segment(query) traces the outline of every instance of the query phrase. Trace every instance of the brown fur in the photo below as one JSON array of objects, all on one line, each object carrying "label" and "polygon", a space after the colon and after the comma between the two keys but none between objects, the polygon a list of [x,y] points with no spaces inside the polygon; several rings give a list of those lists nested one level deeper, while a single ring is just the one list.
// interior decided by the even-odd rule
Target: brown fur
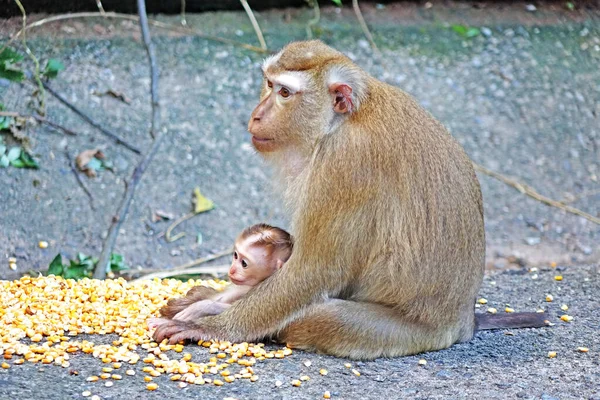
[{"label": "brown fur", "polygon": [[[194,324],[174,322],[156,329],[155,340],[170,337],[171,341],[214,338],[238,341],[251,341],[273,336],[295,347],[358,359],[405,355],[444,348],[472,337],[475,327],[474,302],[483,277],[485,246],[482,200],[479,185],[470,160],[445,128],[403,91],[372,78],[342,54],[318,41],[291,43],[266,67],[265,76],[269,80],[286,71],[304,71],[310,78],[309,86],[284,101],[264,84],[260,103],[252,114],[249,125],[255,147],[276,170],[291,217],[295,239],[294,251],[285,266],[255,288],[221,315],[199,319]],[[333,77],[342,81],[344,91],[326,80]]]}]

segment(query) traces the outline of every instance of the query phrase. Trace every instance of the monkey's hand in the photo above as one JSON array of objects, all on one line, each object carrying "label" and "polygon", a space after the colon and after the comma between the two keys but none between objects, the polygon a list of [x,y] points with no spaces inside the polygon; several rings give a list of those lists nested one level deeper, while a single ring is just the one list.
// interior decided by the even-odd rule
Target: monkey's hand
[{"label": "monkey's hand", "polygon": [[158,327],[164,324],[169,322],[170,320],[166,318],[162,318],[154,317],[153,318],[149,318],[147,321],[147,325],[149,329],[153,329]]},{"label": "monkey's hand", "polygon": [[153,335],[154,340],[158,343],[162,342],[165,339],[169,339],[169,343],[174,344],[186,340],[191,340],[195,341],[204,340],[208,340],[216,338],[221,338],[222,335],[216,332],[217,330],[212,328],[210,323],[211,317],[205,317],[194,323],[186,321],[170,320],[166,323],[159,326],[156,330]]},{"label": "monkey's hand", "polygon": [[231,306],[228,304],[212,301],[214,300],[203,300],[198,302],[194,303],[178,313],[172,318],[174,319],[184,321],[189,321],[189,322],[197,320],[200,318],[211,315],[217,315],[221,313],[225,310]]}]

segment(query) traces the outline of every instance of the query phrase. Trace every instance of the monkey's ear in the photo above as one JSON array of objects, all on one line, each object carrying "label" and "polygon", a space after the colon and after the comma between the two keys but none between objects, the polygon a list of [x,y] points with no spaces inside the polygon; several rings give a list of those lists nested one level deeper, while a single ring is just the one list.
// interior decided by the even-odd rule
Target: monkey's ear
[{"label": "monkey's ear", "polygon": [[277,259],[276,266],[277,269],[279,269],[284,265],[284,261],[280,260],[282,259]]},{"label": "monkey's ear", "polygon": [[354,105],[352,99],[352,95],[353,89],[349,85],[342,83],[334,83],[329,86],[329,89],[333,99],[333,107],[335,112],[341,114],[347,113],[351,113],[354,109]]}]

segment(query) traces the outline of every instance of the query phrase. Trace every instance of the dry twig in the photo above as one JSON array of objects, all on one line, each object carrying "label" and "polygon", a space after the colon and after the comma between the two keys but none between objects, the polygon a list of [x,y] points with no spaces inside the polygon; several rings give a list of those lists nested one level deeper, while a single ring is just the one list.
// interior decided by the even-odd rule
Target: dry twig
[{"label": "dry twig", "polygon": [[73,111],[88,123],[92,126],[97,129],[101,132],[106,136],[112,139],[117,143],[122,145],[137,154],[141,154],[141,151],[135,146],[125,141],[115,134],[109,131],[86,114],[53,89],[47,84],[48,83],[43,82],[43,86],[49,93],[66,106]]},{"label": "dry twig", "polygon": [[5,116],[15,118],[28,119],[32,118],[33,119],[40,123],[45,124],[57,130],[59,130],[67,134],[76,137],[77,133],[65,127],[54,122],[50,121],[43,117],[35,114],[27,115],[20,114],[16,112],[12,112],[0,111],[0,117]]},{"label": "dry twig", "polygon": [[126,217],[137,186],[149,164],[152,160],[164,137],[164,131],[159,129],[160,117],[160,106],[157,88],[158,82],[158,71],[152,42],[150,36],[145,4],[145,0],[137,0],[139,18],[143,41],[146,49],[150,65],[151,85],[151,95],[152,113],[150,134],[154,139],[151,147],[136,166],[130,179],[126,184],[125,192],[117,214],[113,218],[107,237],[94,272],[94,278],[100,279],[104,279],[106,275],[108,263],[117,238],[120,226]]},{"label": "dry twig", "polygon": [[171,236],[171,234],[174,228],[175,228],[180,224],[198,214],[194,212],[185,215],[179,218],[170,225],[166,231],[165,236],[165,240],[170,243],[175,241],[185,236],[186,234],[185,232],[181,232],[175,236]]},{"label": "dry twig", "polygon": [[[25,10],[20,0],[14,0],[20,10],[22,14],[22,27],[21,31],[23,31],[22,38],[22,44],[25,51],[33,62],[35,67],[34,74],[34,79],[38,87],[39,95],[39,99],[40,103],[38,112],[42,115],[45,115],[45,98],[46,94],[44,89],[40,75],[40,66],[39,61],[30,49],[27,44],[26,36],[27,20],[27,15]],[[1,54],[8,45],[5,45],[0,52]]]},{"label": "dry twig", "polygon": [[[79,12],[81,13],[62,14],[49,17],[38,20],[24,27],[8,40],[0,50],[1,53],[20,36],[30,29],[54,22],[72,19],[87,18],[92,18],[96,17],[121,19],[139,22],[139,18],[133,15],[111,12],[100,13],[98,12]],[[204,34],[203,32],[188,27],[180,26],[175,26],[155,20],[148,20],[148,23],[159,28],[177,32],[196,36],[204,39],[237,46],[252,51],[260,53],[265,53],[269,52],[268,50],[229,39]]]},{"label": "dry twig", "polygon": [[492,177],[516,189],[522,193],[535,199],[545,204],[582,217],[597,224],[600,224],[600,219],[583,211],[547,197],[541,194],[529,186],[494,171],[488,169],[478,164],[473,163],[475,170],[484,174]]},{"label": "dry twig", "polygon": [[267,46],[263,36],[262,32],[258,23],[251,8],[246,0],[240,0],[240,1],[250,20],[254,29],[262,49],[266,51],[267,50]]},{"label": "dry twig", "polygon": [[87,186],[83,181],[76,168],[72,160],[73,160],[67,148],[65,148],[65,156],[67,159],[68,164],[76,179],[79,185],[88,197],[90,201],[90,205],[91,209],[95,211],[94,198]]},{"label": "dry twig", "polygon": [[228,272],[230,265],[220,265],[218,266],[207,266],[192,268],[190,268],[184,271],[169,270],[152,273],[130,281],[130,283],[145,281],[151,280],[155,278],[162,279],[180,275],[210,274],[211,275],[224,274]]}]

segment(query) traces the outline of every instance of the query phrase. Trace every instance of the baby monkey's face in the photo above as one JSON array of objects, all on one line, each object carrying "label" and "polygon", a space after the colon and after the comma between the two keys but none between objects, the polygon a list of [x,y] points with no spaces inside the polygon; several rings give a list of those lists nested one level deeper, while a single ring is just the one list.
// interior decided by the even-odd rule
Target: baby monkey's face
[{"label": "baby monkey's face", "polygon": [[232,262],[228,275],[232,283],[237,285],[252,286],[256,285],[274,273],[279,267],[283,264],[270,254],[266,247],[250,243],[245,239],[240,242],[235,244]]}]

